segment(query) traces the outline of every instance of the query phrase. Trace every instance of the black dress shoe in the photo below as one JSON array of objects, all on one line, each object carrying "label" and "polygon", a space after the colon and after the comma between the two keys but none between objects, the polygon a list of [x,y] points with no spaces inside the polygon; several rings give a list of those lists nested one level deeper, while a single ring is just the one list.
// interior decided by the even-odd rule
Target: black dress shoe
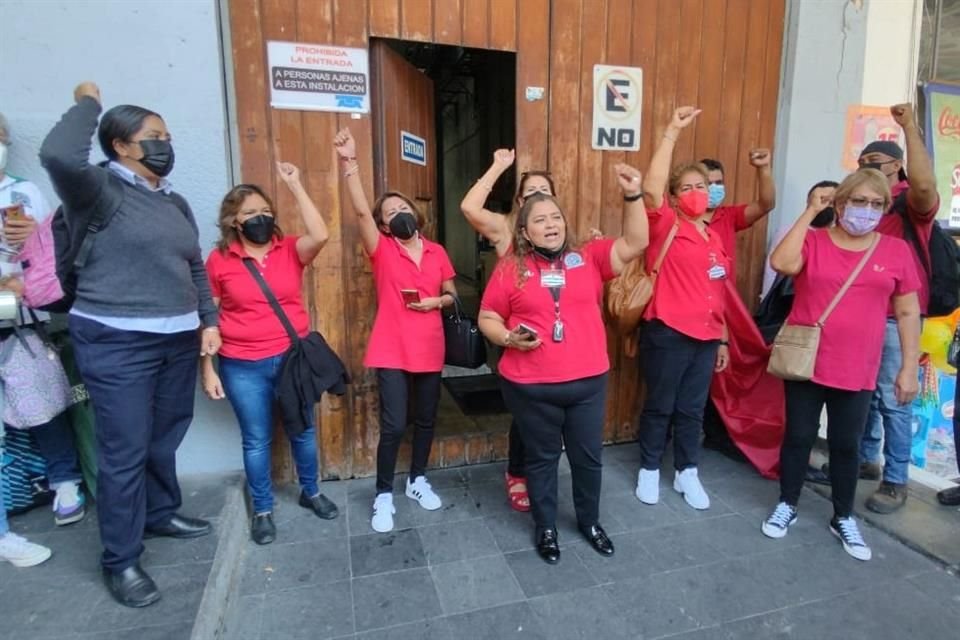
[{"label": "black dress shoe", "polygon": [[330,520],[335,519],[338,515],[338,509],[334,503],[321,493],[309,498],[301,490],[299,501],[299,506],[312,510],[319,518]]},{"label": "black dress shoe", "polygon": [[554,529],[544,529],[539,533],[536,547],[538,553],[543,560],[549,564],[558,564],[560,557],[560,551],[557,536],[557,531]]},{"label": "black dress shoe", "polygon": [[161,595],[154,582],[139,565],[135,564],[127,569],[117,572],[103,568],[103,579],[106,587],[117,602],[128,607],[139,608],[148,606],[158,601]]},{"label": "black dress shoe", "polygon": [[960,506],[960,486],[942,490],[937,493],[937,498],[941,505],[948,506]]},{"label": "black dress shoe", "polygon": [[253,541],[259,545],[265,545],[274,542],[276,538],[276,529],[272,517],[272,513],[266,513],[264,514],[257,514],[253,517],[251,527],[251,537]]},{"label": "black dress shoe", "polygon": [[175,514],[166,525],[146,528],[144,532],[144,538],[165,537],[169,537],[183,539],[201,537],[209,534],[212,530],[212,526],[208,521],[196,518],[192,518]]},{"label": "black dress shoe", "polygon": [[580,529],[580,531],[596,552],[603,556],[613,556],[613,540],[607,537],[607,533],[600,525],[596,524],[585,529]]}]

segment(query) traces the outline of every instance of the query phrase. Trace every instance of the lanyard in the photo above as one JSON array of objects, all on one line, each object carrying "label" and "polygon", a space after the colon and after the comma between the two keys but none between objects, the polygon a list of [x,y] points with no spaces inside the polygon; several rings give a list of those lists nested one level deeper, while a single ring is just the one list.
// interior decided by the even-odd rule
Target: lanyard
[{"label": "lanyard", "polygon": [[[555,319],[552,331],[552,340],[557,343],[563,342],[564,338],[564,324],[561,318],[560,306],[561,286],[547,286],[548,289],[554,302]],[[565,281],[565,270],[563,260],[560,260],[560,269],[564,274],[564,283]],[[536,257],[534,259],[542,278],[542,270]],[[554,269],[554,263],[551,263],[551,268]]]}]

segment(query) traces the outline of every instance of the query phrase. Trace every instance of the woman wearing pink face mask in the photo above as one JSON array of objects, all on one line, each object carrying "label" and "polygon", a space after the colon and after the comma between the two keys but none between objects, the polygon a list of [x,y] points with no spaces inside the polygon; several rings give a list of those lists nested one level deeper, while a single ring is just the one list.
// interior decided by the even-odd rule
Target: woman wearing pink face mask
[{"label": "woman wearing pink face mask", "polygon": [[641,466],[635,495],[642,503],[653,505],[659,501],[659,473],[669,425],[674,425],[674,487],[694,509],[708,509],[710,501],[699,479],[697,470],[703,414],[713,372],[725,370],[729,360],[724,319],[724,291],[729,265],[721,239],[709,230],[703,218],[708,202],[708,172],[702,164],[684,164],[670,170],[674,146],[681,131],[692,123],[701,110],[689,106],[676,109],[653,157],[643,184],[644,198],[650,225],[650,244],[645,255],[647,272],[651,273],[664,246],[669,242],[644,319],[640,350],[646,386],[646,398],[640,420]]},{"label": "woman wearing pink face mask", "polygon": [[800,382],[786,381],[786,429],[780,455],[780,501],[762,525],[762,533],[771,538],[783,538],[795,520],[808,457],[817,436],[822,408],[827,407],[830,475],[834,515],[829,525],[849,555],[864,562],[872,556],[852,515],[859,470],[859,445],[866,423],[880,367],[888,309],[897,321],[902,362],[895,384],[896,402],[905,406],[917,396],[920,323],[919,289],[920,282],[910,249],[904,240],[875,231],[892,200],[886,176],[874,169],[862,169],[848,176],[836,189],[833,201],[839,223],[831,228],[809,229],[817,211],[808,207],[770,256],[770,264],[777,272],[794,278],[795,298],[787,323],[807,327],[817,324],[860,263],[864,265],[823,322],[812,380]]}]

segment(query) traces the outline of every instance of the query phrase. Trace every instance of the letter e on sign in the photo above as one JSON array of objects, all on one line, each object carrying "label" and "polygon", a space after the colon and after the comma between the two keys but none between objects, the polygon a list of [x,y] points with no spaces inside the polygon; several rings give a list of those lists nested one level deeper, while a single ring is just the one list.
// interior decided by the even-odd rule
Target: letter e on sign
[{"label": "letter e on sign", "polygon": [[591,144],[593,149],[602,150],[639,151],[642,104],[643,73],[641,68],[633,67],[619,67],[607,65],[594,65],[593,127],[591,133]]},{"label": "letter e on sign", "polygon": [[426,166],[426,142],[424,138],[415,135],[406,131],[400,130],[401,141],[401,159],[405,161],[423,166]]}]

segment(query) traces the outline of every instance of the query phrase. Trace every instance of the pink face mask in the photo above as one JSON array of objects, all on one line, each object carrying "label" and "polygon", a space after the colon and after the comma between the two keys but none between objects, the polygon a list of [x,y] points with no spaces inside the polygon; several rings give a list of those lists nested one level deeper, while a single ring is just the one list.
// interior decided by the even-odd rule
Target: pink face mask
[{"label": "pink face mask", "polygon": [[677,197],[677,201],[679,208],[685,215],[695,218],[701,216],[706,212],[708,203],[708,193],[703,191],[696,190],[693,190],[682,193]]}]

